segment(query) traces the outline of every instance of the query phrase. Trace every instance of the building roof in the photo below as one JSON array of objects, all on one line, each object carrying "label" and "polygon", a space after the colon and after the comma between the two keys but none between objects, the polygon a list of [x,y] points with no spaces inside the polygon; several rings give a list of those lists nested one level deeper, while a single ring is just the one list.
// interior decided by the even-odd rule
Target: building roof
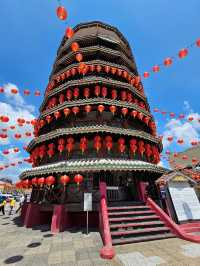
[{"label": "building roof", "polygon": [[136,160],[114,159],[92,159],[88,160],[70,160],[46,165],[33,168],[34,169],[24,171],[20,176],[21,179],[27,178],[27,177],[40,175],[51,174],[59,172],[61,173],[68,172],[76,172],[91,171],[89,172],[96,171],[106,170],[119,171],[133,170],[140,171],[148,171],[158,173],[166,173],[168,170],[160,166],[152,164],[147,162]]}]

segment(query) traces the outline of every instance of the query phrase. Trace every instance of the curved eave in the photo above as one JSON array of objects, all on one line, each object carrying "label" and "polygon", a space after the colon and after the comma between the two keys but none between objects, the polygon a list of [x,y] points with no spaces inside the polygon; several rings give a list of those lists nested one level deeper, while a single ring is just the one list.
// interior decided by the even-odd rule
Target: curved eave
[{"label": "curved eave", "polygon": [[131,103],[129,103],[125,101],[115,100],[111,100],[111,99],[96,97],[98,98],[92,98],[84,99],[73,101],[67,101],[62,104],[60,104],[48,110],[43,112],[39,117],[39,119],[41,119],[50,114],[52,114],[57,111],[61,110],[67,107],[79,106],[90,105],[102,104],[109,105],[114,105],[118,107],[125,107],[130,108],[142,113],[146,116],[151,117],[149,118],[153,119],[152,115],[148,112],[142,108],[141,109],[138,105]]},{"label": "curved eave", "polygon": [[83,85],[81,86],[100,85],[115,86],[126,89],[132,92],[138,97],[146,102],[146,97],[139,92],[136,88],[127,83],[122,82],[97,76],[88,76],[90,77],[85,77],[81,79],[68,81],[63,84],[59,86],[55,89],[49,92],[46,96],[43,102],[40,107],[40,112],[41,112],[47,102],[48,99],[56,94],[61,92],[66,89],[74,86],[78,86]]},{"label": "curved eave", "polygon": [[[105,55],[108,59],[111,58],[115,57],[117,58],[121,58],[121,59],[126,67],[127,64],[129,68],[129,72],[132,71],[136,71],[136,67],[135,63],[125,56],[122,52],[116,50],[110,49],[112,48],[103,47],[99,45],[95,45],[95,46],[86,47],[78,49],[80,50],[78,51],[84,55],[82,56],[86,55],[89,56],[94,55],[98,53],[98,55],[101,53]],[[65,55],[61,58],[56,61],[53,67],[53,73],[57,74],[58,72],[58,71],[55,73],[57,67],[62,64],[65,63],[70,64],[74,61],[76,54],[77,53],[72,51]]]},{"label": "curved eave", "polygon": [[159,166],[147,162],[135,160],[124,160],[104,159],[93,159],[89,160],[74,160],[64,161],[39,167],[36,167],[30,170],[26,170],[20,175],[20,179],[41,175],[52,174],[56,173],[79,172],[86,172],[105,171],[109,170],[112,171],[146,171],[163,174],[169,171],[169,170]]},{"label": "curved eave", "polygon": [[63,128],[57,129],[46,134],[40,136],[36,138],[30,142],[27,148],[27,151],[29,151],[36,145],[43,142],[59,137],[63,135],[80,134],[105,132],[107,133],[124,135],[138,137],[159,145],[160,150],[162,150],[162,145],[159,138],[154,137],[149,134],[145,132],[141,132],[140,130],[136,130],[120,128],[103,125],[96,125],[94,126],[87,126],[79,127],[67,128]]},{"label": "curved eave", "polygon": [[[104,23],[100,21],[93,21],[91,22],[86,22],[77,24],[73,29],[75,33],[79,30],[81,29],[93,27],[101,27],[107,30],[110,30],[116,33],[117,35],[123,42],[129,50],[132,57],[132,53],[131,48],[127,40],[121,32],[115,27],[108,24]],[[63,37],[63,41],[60,46],[58,50],[62,49],[62,45],[66,39],[67,38]]]},{"label": "curved eave", "polygon": [[[70,49],[71,44],[74,42],[78,42],[80,45],[80,47],[82,43],[85,44],[87,43],[89,45],[87,45],[88,47],[92,45],[94,46],[97,45],[97,42],[102,39],[105,38],[105,35],[98,33],[99,34],[92,35],[90,34],[82,36],[78,36],[75,34],[74,33],[73,37],[69,39],[63,38],[63,44],[60,48],[57,53],[57,56],[54,64],[55,66],[56,61],[61,59],[62,57],[62,53],[67,50]],[[115,39],[109,37],[110,41],[114,43],[113,44],[117,45],[126,56],[128,58],[134,62],[135,67],[136,67],[134,58],[133,57],[132,53],[130,54],[128,53],[127,48],[124,44],[124,43]],[[137,73],[137,70],[136,71]],[[53,71],[52,72],[53,74]]]}]

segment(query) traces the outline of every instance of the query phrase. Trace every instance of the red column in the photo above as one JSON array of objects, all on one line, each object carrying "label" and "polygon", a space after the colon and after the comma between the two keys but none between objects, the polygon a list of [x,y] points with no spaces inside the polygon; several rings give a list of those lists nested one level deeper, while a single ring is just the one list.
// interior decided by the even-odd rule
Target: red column
[{"label": "red column", "polygon": [[70,227],[69,214],[65,209],[65,205],[59,204],[61,205],[56,205],[54,206],[52,219],[51,226],[51,232],[54,233],[62,232],[66,229],[64,228]]},{"label": "red column", "polygon": [[40,205],[38,204],[32,203],[28,203],[28,205],[25,216],[24,222],[24,226],[28,228],[30,228],[36,225],[39,225],[41,221],[40,216]]},{"label": "red column", "polygon": [[146,202],[147,198],[146,193],[146,188],[148,184],[147,182],[140,181],[138,182],[139,194],[140,200]]}]

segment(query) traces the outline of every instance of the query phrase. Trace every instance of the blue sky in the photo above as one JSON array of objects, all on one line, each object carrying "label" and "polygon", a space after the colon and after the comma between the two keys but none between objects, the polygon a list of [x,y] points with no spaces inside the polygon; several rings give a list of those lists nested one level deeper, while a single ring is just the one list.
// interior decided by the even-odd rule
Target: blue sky
[{"label": "blue sky", "polygon": [[[67,8],[69,15],[68,24],[74,27],[77,23],[94,20],[99,20],[116,26],[125,36],[131,45],[136,61],[139,73],[150,70],[153,65],[161,63],[166,57],[177,54],[180,49],[200,38],[200,23],[199,16],[200,0],[190,0],[189,4],[185,1],[178,0],[174,1],[160,0],[149,1],[145,0],[106,0],[96,1],[88,0],[82,1],[62,0],[63,5]],[[11,83],[16,85],[21,90],[27,88],[33,91],[38,88],[43,92],[48,82],[48,78],[55,58],[57,49],[63,36],[66,25],[57,19],[55,12],[57,5],[57,0],[16,0],[0,0],[0,86]],[[189,54],[184,60],[177,59],[170,68],[163,67],[159,74],[153,74],[143,82],[148,100],[152,109],[157,107],[163,110],[179,113],[193,114],[198,119],[200,111],[199,104],[200,70],[199,66],[200,58],[200,48],[195,47],[189,50]],[[171,145],[170,150],[180,150],[187,147],[190,138],[199,137],[199,123],[189,125],[185,122],[172,121],[160,115],[156,115],[159,133],[164,135],[173,133],[176,138],[187,135],[191,130],[195,131],[193,135],[189,136],[186,145],[182,148]],[[30,117],[38,114],[38,110],[42,97],[24,97],[20,100],[20,105],[16,106],[16,99],[8,95],[0,96],[0,103],[4,103],[13,107],[13,111],[18,110],[29,110]],[[11,137],[8,145],[2,145],[1,150],[16,146],[21,147],[25,144],[21,141],[16,143]],[[15,179],[17,174],[14,170],[1,171],[1,176],[10,175]],[[0,163],[4,163],[6,159],[0,155]],[[180,134],[177,137],[174,127],[178,128]],[[29,156],[22,152],[18,157]],[[1,113],[4,105],[2,104]]]}]

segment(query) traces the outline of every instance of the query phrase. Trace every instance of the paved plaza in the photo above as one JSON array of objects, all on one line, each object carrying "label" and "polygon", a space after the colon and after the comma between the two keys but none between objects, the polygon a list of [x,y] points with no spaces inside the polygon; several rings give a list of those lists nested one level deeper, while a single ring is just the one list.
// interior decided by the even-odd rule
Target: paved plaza
[{"label": "paved plaza", "polygon": [[90,232],[89,237],[84,233],[74,229],[69,232],[64,232],[56,235],[52,235],[48,225],[36,227],[33,229],[26,229],[21,224],[18,216],[14,215],[10,216],[8,215],[2,216],[1,214],[0,219],[0,265],[23,265],[30,266],[34,265],[39,266],[53,265],[86,266],[90,266],[107,265],[118,266],[122,265],[127,266],[149,266],[164,265],[162,266],[172,265],[189,266],[200,265],[200,245],[193,243],[184,241],[176,238],[120,246],[116,246],[115,249],[117,254],[112,261],[108,261],[104,260],[99,257],[99,251],[102,246],[101,238],[98,232]]}]

